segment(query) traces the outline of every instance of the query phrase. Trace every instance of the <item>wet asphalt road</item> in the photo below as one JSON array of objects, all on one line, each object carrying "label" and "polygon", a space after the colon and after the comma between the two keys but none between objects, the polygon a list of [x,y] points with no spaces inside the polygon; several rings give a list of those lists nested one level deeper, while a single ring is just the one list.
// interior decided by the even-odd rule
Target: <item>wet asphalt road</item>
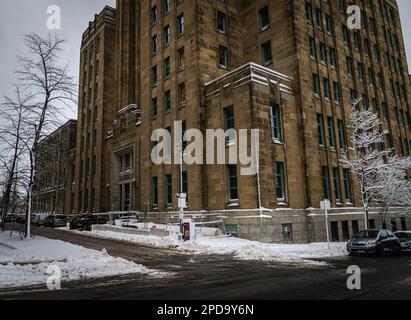
[{"label": "wet asphalt road", "polygon": [[[101,250],[105,248],[110,255],[124,258],[157,270],[171,272],[169,276],[160,278],[144,275],[131,275],[61,284],[63,290],[50,292],[44,286],[2,290],[0,292],[0,299],[55,299],[60,300],[96,299],[151,300],[244,300],[333,299],[411,299],[411,254],[403,254],[399,256],[369,257],[343,257],[336,259],[327,259],[328,266],[289,265],[254,261],[239,261],[230,256],[196,256],[189,254],[183,254],[172,249],[162,249],[119,241],[101,239],[63,231],[41,228],[34,228],[35,234],[76,244],[92,249]],[[361,290],[347,290],[346,282],[349,276],[346,271],[350,265],[357,265],[362,269]]]}]

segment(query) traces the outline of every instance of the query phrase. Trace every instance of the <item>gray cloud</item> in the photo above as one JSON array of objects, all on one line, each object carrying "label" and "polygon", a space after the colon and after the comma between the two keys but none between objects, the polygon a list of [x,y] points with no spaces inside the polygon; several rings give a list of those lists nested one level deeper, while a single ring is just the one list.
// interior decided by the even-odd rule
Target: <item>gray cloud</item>
[{"label": "gray cloud", "polygon": [[[47,28],[47,8],[51,5],[57,5],[61,8],[62,22],[61,29],[56,33],[67,41],[64,47],[64,53],[62,57],[62,63],[70,63],[70,72],[77,80],[79,71],[79,57],[82,33],[87,26],[89,21],[94,19],[94,15],[102,10],[105,5],[115,6],[115,0],[44,0],[2,0],[1,3],[6,10],[2,10],[0,22],[0,41],[1,45],[0,56],[0,96],[12,94],[12,85],[18,81],[11,72],[18,67],[16,55],[24,55],[24,47],[22,43],[22,35],[33,32],[45,36],[50,32]],[[73,106],[72,110],[67,110],[66,115],[69,118],[77,118],[77,113],[76,106]]]},{"label": "gray cloud", "polygon": [[397,0],[400,11],[401,20],[404,38],[406,50],[407,52],[408,66],[410,66],[411,58],[411,21],[410,17],[411,11],[411,1],[407,0]]}]

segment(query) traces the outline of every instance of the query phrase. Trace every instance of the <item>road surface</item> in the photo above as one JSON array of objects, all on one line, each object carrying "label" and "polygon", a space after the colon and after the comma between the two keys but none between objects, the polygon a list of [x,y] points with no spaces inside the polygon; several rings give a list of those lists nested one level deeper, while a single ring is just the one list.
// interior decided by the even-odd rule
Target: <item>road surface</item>
[{"label": "road surface", "polygon": [[[43,286],[1,290],[0,299],[58,299],[67,300],[78,299],[175,300],[214,300],[227,299],[246,300],[250,299],[265,300],[300,299],[411,299],[411,254],[404,254],[400,256],[368,257],[343,257],[336,259],[327,259],[328,266],[313,267],[254,261],[239,261],[228,255],[198,256],[182,253],[172,249],[161,249],[143,245],[113,240],[106,240],[60,230],[41,228],[33,228],[35,234],[76,244],[92,249],[101,250],[105,248],[110,255],[127,259],[154,269],[171,272],[170,276],[160,279],[144,275],[130,275],[62,284],[62,290],[51,292]],[[362,276],[361,290],[349,290],[346,284],[348,277],[347,268],[352,265],[357,265],[361,268]]]}]

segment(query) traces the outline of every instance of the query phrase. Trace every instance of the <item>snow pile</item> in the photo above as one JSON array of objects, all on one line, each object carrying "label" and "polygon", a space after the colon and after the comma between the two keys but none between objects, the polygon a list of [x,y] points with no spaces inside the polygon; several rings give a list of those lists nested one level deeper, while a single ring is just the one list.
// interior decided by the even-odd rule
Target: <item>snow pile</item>
[{"label": "snow pile", "polygon": [[162,275],[145,267],[123,259],[109,256],[104,249],[101,252],[85,248],[60,241],[41,238],[37,238],[32,240],[22,240],[18,237],[14,236],[9,239],[9,232],[4,233],[0,232],[0,288],[11,287],[17,287],[33,285],[46,285],[48,276],[47,271],[49,266],[58,266],[61,270],[61,281],[63,282],[94,278],[99,278],[117,275],[132,274],[141,274]]},{"label": "snow pile", "polygon": [[253,260],[298,263],[316,265],[323,265],[326,263],[310,260],[308,259],[319,259],[332,257],[347,256],[346,243],[330,243],[330,250],[326,243],[296,244],[270,244],[229,237],[199,237],[194,241],[190,241],[182,243],[178,240],[174,234],[162,238],[153,236],[131,235],[112,232],[100,231],[87,232],[88,235],[102,238],[119,240],[165,248],[171,248],[185,253],[234,255],[235,258],[245,260]]}]

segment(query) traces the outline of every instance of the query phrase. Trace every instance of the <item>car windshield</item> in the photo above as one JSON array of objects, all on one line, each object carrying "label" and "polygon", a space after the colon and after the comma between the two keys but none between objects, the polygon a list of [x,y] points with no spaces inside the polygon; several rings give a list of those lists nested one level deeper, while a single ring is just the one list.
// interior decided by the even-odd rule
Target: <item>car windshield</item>
[{"label": "car windshield", "polygon": [[55,219],[60,219],[64,220],[65,218],[65,216],[63,215],[57,215],[56,214]]},{"label": "car windshield", "polygon": [[379,231],[375,230],[370,230],[366,231],[362,231],[358,233],[353,237],[357,238],[361,238],[374,239],[378,237]]}]

